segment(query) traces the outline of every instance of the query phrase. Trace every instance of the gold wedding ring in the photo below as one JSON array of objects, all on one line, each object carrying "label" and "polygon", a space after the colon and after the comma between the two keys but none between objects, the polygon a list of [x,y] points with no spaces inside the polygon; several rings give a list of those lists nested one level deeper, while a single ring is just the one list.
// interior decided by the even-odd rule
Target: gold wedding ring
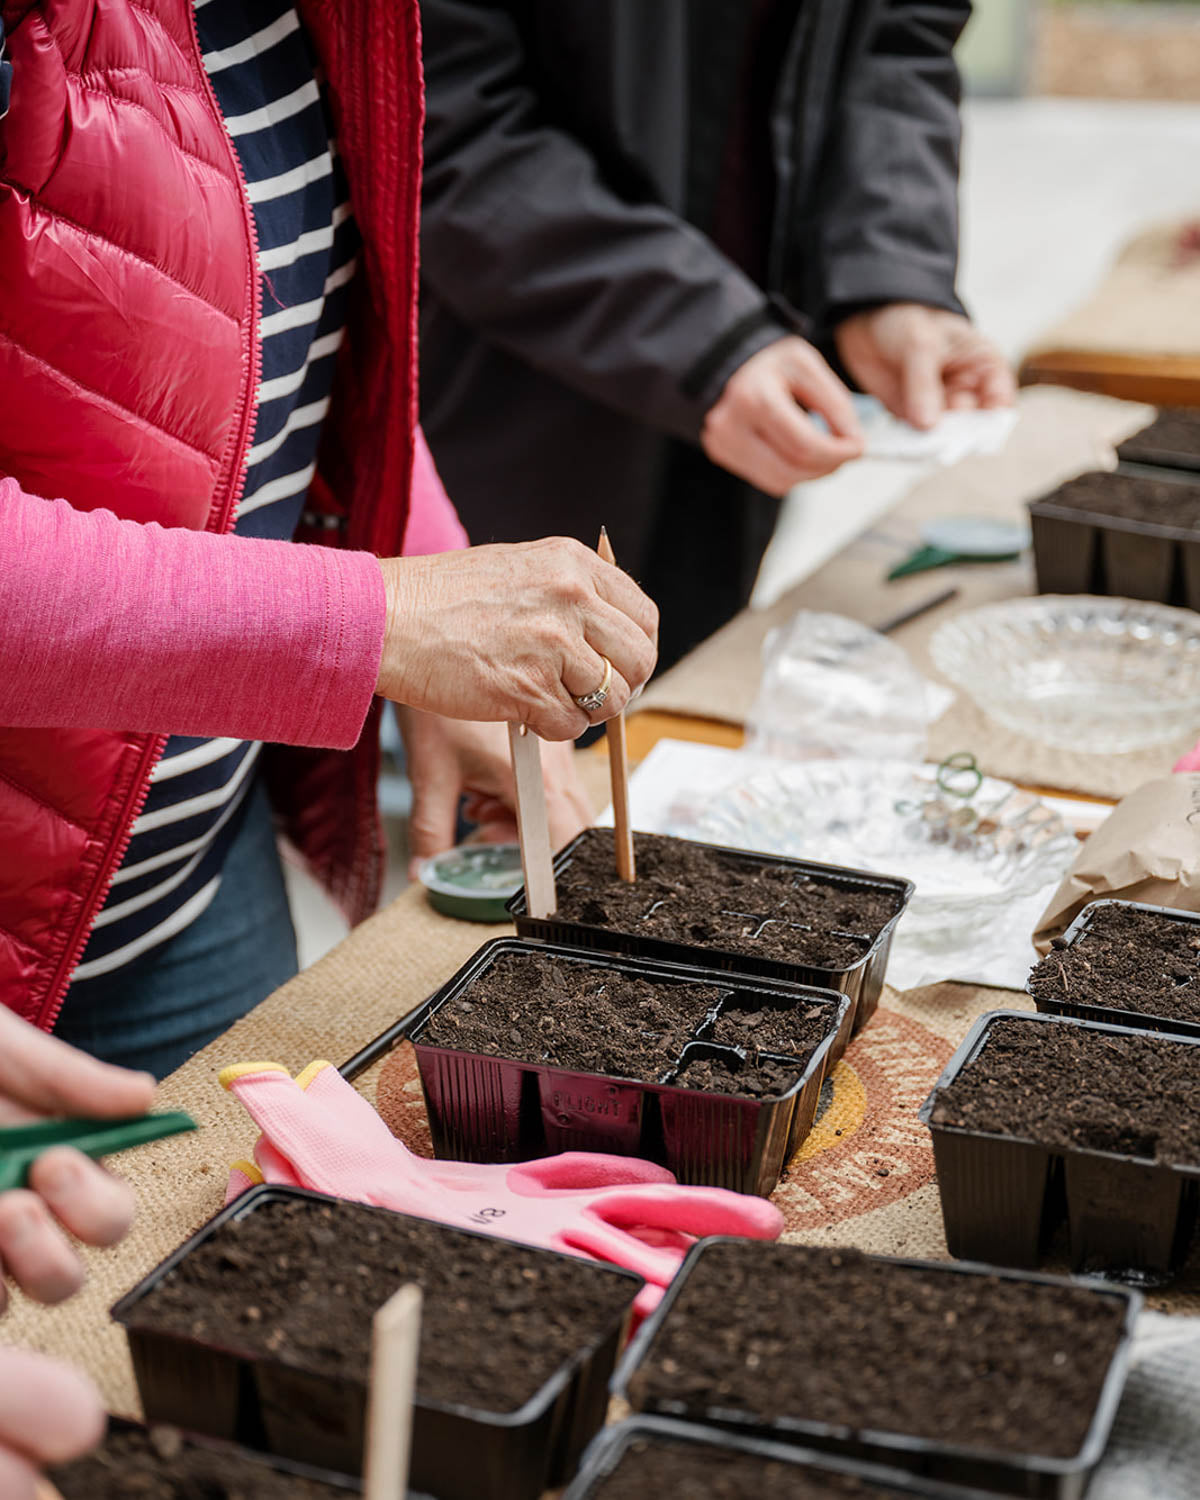
[{"label": "gold wedding ring", "polygon": [[590,714],[602,708],[610,694],[613,672],[613,667],[608,658],[602,656],[605,666],[604,678],[598,688],[587,694],[575,697],[574,700],[581,710]]}]

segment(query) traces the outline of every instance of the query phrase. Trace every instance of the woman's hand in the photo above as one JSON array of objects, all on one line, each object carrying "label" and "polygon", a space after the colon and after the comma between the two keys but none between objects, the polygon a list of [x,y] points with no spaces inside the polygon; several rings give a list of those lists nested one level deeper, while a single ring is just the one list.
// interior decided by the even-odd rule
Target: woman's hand
[{"label": "woman's hand", "polygon": [[[616,715],[653,670],[657,652],[657,609],[626,573],[604,562],[580,541],[555,538],[530,543],[485,546],[431,556],[382,560],[388,602],[387,625],[377,691],[401,704],[456,719],[520,722],[547,740],[574,740],[590,725]],[[598,689],[605,678],[604,656],[613,666],[610,693],[603,707],[589,716],[573,701]]]},{"label": "woman's hand", "polygon": [[[401,707],[397,715],[405,745],[409,775],[413,786],[413,806],[409,822],[410,878],[415,878],[419,861],[450,848],[455,842],[460,798],[467,797],[466,816],[478,826],[478,838],[489,843],[516,842],[515,791],[507,731],[502,724],[452,720]],[[568,741],[544,745],[542,755],[551,843],[558,850],[592,822],[592,810],[576,771],[573,746]]]}]

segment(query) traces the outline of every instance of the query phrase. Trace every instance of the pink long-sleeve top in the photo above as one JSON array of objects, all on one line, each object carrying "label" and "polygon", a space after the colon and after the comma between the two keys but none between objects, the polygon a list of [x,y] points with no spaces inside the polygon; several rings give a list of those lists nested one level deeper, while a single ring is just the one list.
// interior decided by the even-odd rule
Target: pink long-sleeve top
[{"label": "pink long-sleeve top", "polygon": [[[108,510],[78,511],[65,501],[30,496],[11,478],[0,480],[0,725],[16,728],[82,728],[236,738],[348,749],[359,736],[377,681],[385,627],[385,591],[379,563],[368,553],[124,521]],[[418,435],[405,555],[425,555],[467,546],[465,533],[442,486],[422,436]]]}]

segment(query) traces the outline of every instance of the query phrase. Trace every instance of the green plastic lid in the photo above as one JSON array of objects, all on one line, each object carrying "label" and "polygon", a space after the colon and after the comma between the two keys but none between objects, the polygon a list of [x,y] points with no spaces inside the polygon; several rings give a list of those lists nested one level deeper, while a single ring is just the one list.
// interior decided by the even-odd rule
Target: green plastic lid
[{"label": "green plastic lid", "polygon": [[507,921],[506,903],[524,884],[519,845],[513,844],[464,844],[428,859],[422,865],[419,878],[428,891],[431,904],[443,914],[461,919],[485,922]]}]

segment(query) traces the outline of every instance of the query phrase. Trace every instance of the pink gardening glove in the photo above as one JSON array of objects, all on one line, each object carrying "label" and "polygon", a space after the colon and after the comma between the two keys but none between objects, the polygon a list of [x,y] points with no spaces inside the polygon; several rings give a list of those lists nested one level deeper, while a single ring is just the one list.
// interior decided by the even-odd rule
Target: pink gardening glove
[{"label": "pink gardening glove", "polygon": [[263,1133],[255,1148],[255,1163],[237,1163],[231,1176],[228,1199],[259,1181],[298,1186],[529,1244],[621,1265],[641,1275],[648,1283],[635,1304],[642,1317],[658,1303],[694,1238],[722,1233],[775,1240],[784,1227],[780,1211],[763,1199],[720,1189],[680,1186],[666,1169],[642,1160],[591,1153],[570,1153],[513,1166],[430,1161],[413,1155],[390,1131],[369,1103],[327,1062],[316,1062],[294,1080],[281,1066],[267,1063],[242,1064],[223,1070],[220,1082],[238,1098]]},{"label": "pink gardening glove", "polygon": [[1200,743],[1196,744],[1192,749],[1184,754],[1173,766],[1173,771],[1177,773],[1186,773],[1200,771]]}]

